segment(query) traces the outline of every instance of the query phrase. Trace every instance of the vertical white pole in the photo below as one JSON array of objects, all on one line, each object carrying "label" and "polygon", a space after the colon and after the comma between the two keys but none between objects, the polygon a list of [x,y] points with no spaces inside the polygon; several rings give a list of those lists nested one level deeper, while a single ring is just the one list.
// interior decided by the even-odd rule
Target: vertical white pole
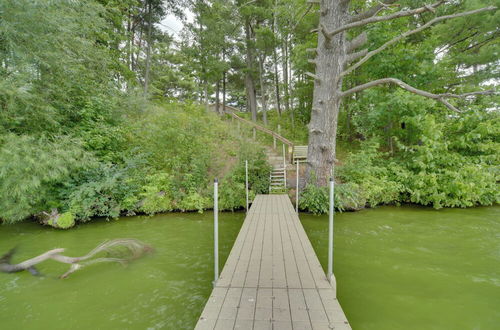
[{"label": "vertical white pole", "polygon": [[330,178],[330,183],[329,181],[330,186],[329,207],[329,229],[328,252],[328,272],[327,277],[331,284],[333,277],[333,247],[334,239],[333,235],[334,231],[334,183],[333,178]]},{"label": "vertical white pole", "polygon": [[283,160],[283,168],[286,168],[286,157],[285,150],[285,146],[284,142],[282,146]]},{"label": "vertical white pole", "polygon": [[284,184],[285,194],[287,193],[286,190],[287,179],[286,172],[286,159],[285,148],[285,144],[282,145],[283,157],[283,162],[284,180]]},{"label": "vertical white pole", "polygon": [[296,164],[296,212],[298,215],[299,211],[298,209],[299,201],[299,162],[297,159]]},{"label": "vertical white pole", "polygon": [[245,164],[245,177],[246,195],[246,210],[248,213],[249,207],[249,197],[248,180],[248,162],[246,159]]},{"label": "vertical white pole", "polygon": [[273,149],[276,150],[276,137],[273,133]]},{"label": "vertical white pole", "polygon": [[217,282],[219,274],[219,269],[218,246],[218,181],[217,177],[214,181],[214,280],[213,285],[215,286]]}]

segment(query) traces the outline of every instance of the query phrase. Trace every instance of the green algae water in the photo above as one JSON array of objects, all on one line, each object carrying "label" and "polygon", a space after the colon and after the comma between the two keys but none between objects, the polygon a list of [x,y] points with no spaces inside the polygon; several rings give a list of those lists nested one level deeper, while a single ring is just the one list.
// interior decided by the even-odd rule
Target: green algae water
[{"label": "green algae water", "polygon": [[[437,211],[429,208],[413,207],[381,207],[376,209],[335,215],[335,247],[334,272],[336,276],[339,300],[353,329],[475,329],[500,329],[500,207],[485,207],[470,209],[447,209]],[[328,216],[301,215],[302,222],[323,266],[327,264],[327,239]]]},{"label": "green algae water", "polygon": [[[76,256],[84,255],[103,241],[118,238],[136,238],[154,247],[155,253],[135,261],[125,268],[118,264],[107,263],[91,265],[72,274],[65,280],[56,279],[69,267],[49,260],[36,267],[45,277],[37,278],[26,272],[11,274],[0,273],[0,330],[19,329],[193,329],[211,291],[213,276],[213,213],[207,212],[202,214],[192,213],[123,218],[115,221],[95,221],[67,231],[51,229],[31,223],[26,223],[0,227],[0,254],[17,245],[18,249],[13,261],[19,262],[56,247],[65,247],[67,255]],[[224,213],[219,216],[220,236],[219,240],[221,264],[225,262],[244,219],[244,213]]]},{"label": "green algae water", "polygon": [[[68,231],[60,231],[29,223],[0,227],[0,255],[15,245],[19,246],[13,262],[19,262],[56,247],[65,247],[67,256],[83,255],[103,241],[116,238],[137,238],[153,246],[156,252],[125,267],[113,264],[90,265],[62,280],[56,278],[67,270],[67,266],[48,260],[37,267],[45,277],[34,277],[27,272],[12,274],[0,274],[0,329],[193,329],[210,293],[213,276],[213,213],[207,212],[203,214],[192,213],[123,218],[116,221],[97,220]],[[437,211],[425,208],[401,207],[383,207],[375,209],[335,215],[335,273],[337,278],[339,299],[354,329],[497,329],[500,322],[500,207],[443,210]],[[244,213],[222,213],[220,217],[220,256],[222,268],[243,221]],[[327,218],[302,214],[301,219],[322,263],[326,266]]]}]

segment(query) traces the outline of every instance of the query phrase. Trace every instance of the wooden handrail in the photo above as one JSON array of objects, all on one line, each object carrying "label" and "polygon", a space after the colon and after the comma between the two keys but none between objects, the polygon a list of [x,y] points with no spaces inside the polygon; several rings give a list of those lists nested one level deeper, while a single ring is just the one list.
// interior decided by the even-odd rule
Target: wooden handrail
[{"label": "wooden handrail", "polygon": [[234,118],[239,120],[247,124],[252,126],[257,129],[272,136],[278,140],[289,146],[291,148],[295,147],[294,146],[293,142],[287,139],[273,131],[269,129],[259,125],[251,121],[241,117],[237,115],[232,111],[226,111],[224,112],[230,115]]}]

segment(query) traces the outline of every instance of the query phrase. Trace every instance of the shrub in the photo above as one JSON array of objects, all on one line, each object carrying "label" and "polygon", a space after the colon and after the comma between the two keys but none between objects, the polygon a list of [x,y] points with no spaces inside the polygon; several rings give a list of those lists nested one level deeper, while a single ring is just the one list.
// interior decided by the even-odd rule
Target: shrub
[{"label": "shrub", "polygon": [[59,189],[73,174],[95,163],[90,155],[81,148],[78,141],[67,137],[58,137],[56,141],[46,137],[24,136],[10,134],[4,136],[0,151],[0,219],[8,223],[20,221],[37,213],[60,206]]},{"label": "shrub", "polygon": [[53,219],[49,221],[49,224],[53,227],[61,229],[68,229],[74,226],[75,224],[75,216],[70,212],[61,213],[58,217]]}]

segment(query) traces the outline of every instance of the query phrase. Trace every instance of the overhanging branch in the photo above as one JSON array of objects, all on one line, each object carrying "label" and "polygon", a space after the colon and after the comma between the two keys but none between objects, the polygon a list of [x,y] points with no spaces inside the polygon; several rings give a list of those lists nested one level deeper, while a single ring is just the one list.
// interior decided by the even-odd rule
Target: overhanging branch
[{"label": "overhanging branch", "polygon": [[394,78],[385,78],[372,81],[362,85],[360,85],[345,91],[341,94],[341,98],[364,90],[378,85],[389,84],[394,84],[412,93],[425,97],[433,99],[445,105],[449,109],[460,113],[463,112],[448,102],[446,99],[451,98],[457,98],[464,99],[469,96],[486,95],[492,95],[496,92],[492,90],[472,92],[461,94],[448,93],[438,94],[431,93],[423,90],[418,89],[398,79]]},{"label": "overhanging branch", "polygon": [[399,0],[386,0],[384,1],[379,1],[378,5],[374,6],[367,10],[361,13],[356,15],[351,18],[350,22],[353,22],[365,19],[371,17],[375,15],[385,8],[389,6],[398,1]]},{"label": "overhanging branch", "polygon": [[413,30],[408,31],[388,41],[378,48],[372,51],[371,51],[358,62],[352,66],[342,73],[342,77],[350,73],[359,67],[368,60],[375,55],[381,52],[390,46],[399,41],[411,35],[419,32],[439,22],[449,19],[467,16],[487,11],[495,10],[498,8],[494,6],[489,6],[478,9],[460,13],[450,15],[446,15],[434,18],[425,24]]},{"label": "overhanging branch", "polygon": [[391,20],[403,17],[411,16],[429,11],[434,12],[435,9],[445,2],[444,0],[435,3],[431,5],[427,5],[416,9],[408,10],[403,10],[389,15],[383,16],[377,16],[359,20],[353,22],[342,26],[334,30],[329,32],[329,36],[331,37],[343,31],[357,27],[366,25],[368,24]]}]

